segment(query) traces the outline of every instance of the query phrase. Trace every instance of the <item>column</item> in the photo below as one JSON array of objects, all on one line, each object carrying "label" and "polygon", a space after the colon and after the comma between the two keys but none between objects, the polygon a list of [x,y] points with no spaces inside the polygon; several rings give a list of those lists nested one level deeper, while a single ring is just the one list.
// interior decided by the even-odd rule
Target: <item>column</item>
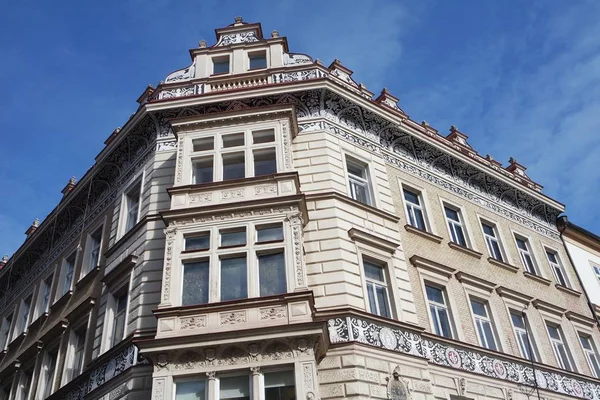
[{"label": "column", "polygon": [[208,372],[206,373],[207,379],[207,390],[208,394],[207,399],[210,400],[216,400],[218,395],[216,392],[216,374],[213,370],[212,372]]},{"label": "column", "polygon": [[264,400],[262,388],[263,384],[262,383],[262,375],[259,367],[251,367],[252,377],[252,399],[260,400]]}]

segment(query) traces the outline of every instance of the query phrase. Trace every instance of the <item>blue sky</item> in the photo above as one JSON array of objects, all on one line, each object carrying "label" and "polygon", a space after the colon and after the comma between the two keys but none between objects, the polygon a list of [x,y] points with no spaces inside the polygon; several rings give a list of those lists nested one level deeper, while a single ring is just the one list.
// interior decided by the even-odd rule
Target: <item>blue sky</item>
[{"label": "blue sky", "polygon": [[307,53],[327,64],[336,58],[355,71],[354,78],[378,94],[384,86],[400,99],[400,106],[416,121],[426,120],[444,135],[453,124],[466,134],[475,149],[505,163],[511,155],[528,168],[529,175],[544,186],[545,193],[566,204],[569,220],[600,234],[600,169],[597,165],[600,139],[600,3],[596,0],[491,0],[421,1],[375,0],[364,2],[296,0],[269,2],[202,0],[128,0],[93,2],[69,0],[56,2],[30,1],[6,3],[0,17],[0,86],[4,94],[0,97],[0,190],[0,254],[12,254],[26,237],[23,233],[36,217],[44,219],[61,197],[60,191],[71,176],[81,177],[93,163],[95,155],[102,149],[104,139],[136,110],[135,100],[148,84],[156,84],[170,72],[191,63],[187,50],[203,39],[214,44],[214,29],[231,23],[237,14],[249,22],[262,22],[265,36],[275,29],[288,38],[291,51]]}]

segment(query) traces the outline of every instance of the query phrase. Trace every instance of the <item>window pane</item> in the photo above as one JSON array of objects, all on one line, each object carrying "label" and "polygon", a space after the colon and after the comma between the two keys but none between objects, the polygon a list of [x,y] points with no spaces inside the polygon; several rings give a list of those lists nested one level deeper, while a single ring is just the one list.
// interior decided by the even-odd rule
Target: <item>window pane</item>
[{"label": "window pane", "polygon": [[563,365],[564,368],[570,371],[572,370],[572,368],[566,350],[565,346],[562,344],[557,344],[556,346],[559,356],[560,360]]},{"label": "window pane", "polygon": [[369,302],[370,312],[374,314],[377,314],[377,306],[375,294],[375,288],[373,284],[368,282],[367,287]]},{"label": "window pane", "polygon": [[403,190],[405,200],[406,200],[411,203],[415,204],[420,205],[419,199],[418,195],[412,192],[405,189],[404,192]]},{"label": "window pane", "polygon": [[256,228],[257,234],[257,243],[272,241],[278,241],[284,239],[283,234],[283,229],[281,224],[276,226],[270,226],[258,227]]},{"label": "window pane", "polygon": [[555,254],[550,252],[547,252],[547,256],[549,261],[553,263],[558,264],[558,262]]},{"label": "window pane", "polygon": [[223,154],[223,180],[240,179],[245,177],[245,158],[244,153],[234,153],[230,154]]},{"label": "window pane", "polygon": [[482,325],[487,344],[487,348],[491,349],[492,350],[497,350],[493,333],[491,325],[489,322],[483,322]]},{"label": "window pane", "polygon": [[266,57],[266,53],[257,53],[259,54],[254,54],[249,56],[249,69],[262,69],[267,67]]},{"label": "window pane", "polygon": [[511,317],[513,325],[518,328],[525,329],[525,326],[524,321],[522,316],[515,313],[511,313]]},{"label": "window pane", "polygon": [[442,290],[436,287],[428,286],[429,285],[426,286],[427,298],[431,301],[433,301],[441,304],[445,304],[445,303]]},{"label": "window pane", "polygon": [[453,231],[452,229],[453,235],[453,240],[458,244],[462,246],[466,246],[466,239],[463,232],[462,227],[459,225],[453,225]]},{"label": "window pane", "polygon": [[266,150],[254,151],[254,175],[258,176],[277,173],[276,153],[274,148]]},{"label": "window pane", "polygon": [[213,150],[214,148],[214,137],[210,136],[212,137],[201,138],[193,140],[193,150],[194,152],[201,151]]},{"label": "window pane", "polygon": [[213,74],[229,73],[229,57],[225,57],[227,58],[219,58],[213,59]]},{"label": "window pane", "polygon": [[188,263],[184,264],[184,269],[182,295],[182,305],[201,304],[208,303],[209,281],[209,261],[204,261],[202,262]]},{"label": "window pane", "polygon": [[449,208],[447,207],[445,207],[445,211],[446,217],[455,221],[460,222],[459,216],[457,211]]},{"label": "window pane", "polygon": [[410,219],[409,223],[413,226],[419,228],[417,229],[426,230],[424,218],[422,210],[411,206],[411,210],[409,212]]},{"label": "window pane", "polygon": [[189,381],[185,382],[176,382],[176,400],[205,400],[205,381]]},{"label": "window pane", "polygon": [[503,259],[499,244],[498,242],[494,240],[490,240],[490,242],[492,249],[492,255],[496,260],[503,261]]},{"label": "window pane", "polygon": [[379,309],[379,311],[378,315],[389,318],[391,318],[391,314],[388,305],[388,296],[386,287],[376,286],[376,292]]},{"label": "window pane", "polygon": [[185,251],[202,250],[207,250],[210,246],[210,234],[207,232],[194,236],[185,238]]},{"label": "window pane", "polygon": [[516,237],[516,242],[519,249],[523,250],[528,251],[528,248],[526,242],[524,240],[517,238]]},{"label": "window pane", "polygon": [[351,178],[349,181],[350,189],[350,194],[353,199],[365,204],[370,204],[369,193],[367,183],[355,180]]},{"label": "window pane", "polygon": [[478,301],[472,300],[471,299],[472,309],[474,314],[477,315],[482,316],[487,318],[487,313],[486,308],[484,303]]},{"label": "window pane", "polygon": [[285,263],[284,252],[260,255],[258,256],[259,268],[260,292],[260,296],[266,296],[279,294],[287,292],[286,276],[285,271]]},{"label": "window pane", "polygon": [[548,328],[549,334],[552,339],[561,340],[560,334],[557,327],[556,327],[549,325],[548,324]]},{"label": "window pane", "polygon": [[360,178],[365,179],[367,178],[366,173],[366,168],[363,166],[353,162],[348,162],[347,165],[347,169],[349,174],[353,175]]},{"label": "window pane", "polygon": [[264,376],[265,388],[265,400],[295,400],[295,390],[294,375],[293,371],[287,371],[283,372],[266,373]]},{"label": "window pane", "polygon": [[242,376],[223,378],[220,379],[220,388],[219,399],[232,399],[239,400],[250,399],[249,380],[249,376]]},{"label": "window pane", "polygon": [[246,255],[240,257],[221,259],[221,301],[235,300],[238,299],[247,298],[247,278]]},{"label": "window pane", "polygon": [[275,134],[274,129],[269,129],[267,130],[261,130],[252,132],[253,142],[255,144],[266,143],[275,141]]},{"label": "window pane", "polygon": [[445,337],[452,338],[452,336],[448,314],[446,310],[438,308],[438,312],[439,322],[441,326],[441,335]]},{"label": "window pane", "polygon": [[242,133],[229,134],[225,135],[222,136],[223,146],[223,148],[235,147],[240,146],[244,146],[245,142],[244,135],[243,131]]},{"label": "window pane", "polygon": [[194,162],[194,178],[193,180],[195,184],[205,183],[209,183],[213,182],[213,157],[207,157],[202,159],[201,159]]},{"label": "window pane", "polygon": [[483,229],[484,233],[490,236],[495,237],[495,233],[493,227],[490,226],[486,224],[482,224]]},{"label": "window pane", "polygon": [[224,231],[220,231],[221,241],[221,247],[246,245],[246,232],[245,227],[241,229],[232,230]]},{"label": "window pane", "polygon": [[589,338],[580,335],[580,339],[582,347],[587,350],[592,350],[591,344]]},{"label": "window pane", "polygon": [[369,279],[375,280],[381,282],[385,282],[384,273],[383,268],[380,266],[363,260],[363,264],[366,278]]}]

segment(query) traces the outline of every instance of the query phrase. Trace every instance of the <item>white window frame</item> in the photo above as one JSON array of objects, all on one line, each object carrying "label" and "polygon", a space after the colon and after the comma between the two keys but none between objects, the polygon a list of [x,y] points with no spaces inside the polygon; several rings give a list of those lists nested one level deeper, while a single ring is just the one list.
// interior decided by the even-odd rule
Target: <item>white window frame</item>
[{"label": "white window frame", "polygon": [[[591,334],[577,331],[579,342],[593,376],[600,379],[600,354],[598,353],[598,349],[593,338]],[[590,349],[586,349],[583,344],[583,339],[587,340],[590,346]],[[595,360],[596,367],[594,366],[594,362],[591,360]]]},{"label": "white window frame", "polygon": [[[120,214],[120,236],[123,236],[139,223],[141,214],[142,201],[144,188],[143,182],[144,180],[144,174],[135,178],[132,183],[128,185],[126,191],[125,189],[121,197]],[[135,222],[130,227],[130,215],[133,214],[131,211],[132,202],[130,200],[136,192],[138,192]]]},{"label": "white window frame", "polygon": [[[196,234],[210,232],[210,249],[194,251],[179,251],[179,268],[172,271],[172,279],[178,283],[173,289],[171,295],[174,306],[182,306],[184,266],[186,262],[202,261],[208,259],[209,263],[209,292],[208,303],[221,302],[221,259],[231,256],[240,255],[245,255],[247,272],[247,298],[256,298],[260,296],[259,255],[283,252],[285,264],[285,274],[287,293],[293,292],[295,288],[294,283],[294,265],[291,235],[291,226],[285,219],[285,215],[276,215],[268,218],[263,216],[258,219],[200,226],[192,226],[179,230],[177,238],[178,247],[183,250],[185,245],[185,237],[192,237]],[[232,247],[220,247],[220,231],[225,231],[246,228],[246,244]],[[257,227],[276,225],[282,224],[283,240],[270,242],[257,243]]]},{"label": "white window frame", "polygon": [[592,272],[597,279],[598,283],[599,285],[600,283],[600,264],[597,263],[592,261],[589,261]]},{"label": "white window frame", "polygon": [[[556,281],[556,284],[569,288],[573,287],[572,286],[567,271],[563,263],[560,253],[555,249],[544,245],[545,256],[549,266]],[[549,257],[548,254],[553,254],[558,263],[552,262]],[[564,286],[560,281],[558,274],[559,270],[561,274],[565,282]]]},{"label": "white window frame", "polygon": [[[232,55],[234,54],[224,54],[220,55],[216,55],[210,58],[210,71],[211,71],[210,75],[218,75],[216,76],[231,74],[232,70],[233,63],[232,62]],[[224,60],[226,57],[228,61],[228,72],[220,72],[216,73],[214,69],[215,61],[222,60]]]},{"label": "white window frame", "polygon": [[[554,322],[549,321],[545,320],[547,334],[555,356],[555,358],[560,368],[568,371],[577,372],[570,350],[566,342],[564,332],[561,325]],[[569,369],[565,364],[565,360],[562,359],[557,349],[558,345],[562,345],[564,349]],[[555,339],[551,337],[549,328],[552,326],[556,328],[558,333],[559,333],[560,339]]]},{"label": "white window frame", "polygon": [[[375,258],[364,255],[361,258],[361,268],[364,275],[365,285],[367,289],[367,293],[366,302],[368,307],[367,311],[375,315],[391,319],[395,318],[395,307],[393,307],[393,294],[388,283],[389,279],[389,267],[388,262]],[[371,311],[371,307],[370,300],[368,296],[368,289],[369,285],[373,286],[374,288],[379,287],[386,289],[386,297],[387,305],[390,315],[386,316],[381,315],[381,312],[377,297],[375,296],[375,302],[376,312],[375,313]],[[366,276],[365,268],[364,266],[365,262],[376,266],[382,269],[383,277],[384,281],[377,281]]]},{"label": "white window frame", "polygon": [[13,330],[13,326],[15,321],[15,307],[2,317],[2,321],[0,324],[0,333],[2,336],[0,339],[0,352],[4,351],[8,346],[8,345],[12,340],[12,336],[11,334]]},{"label": "white window frame", "polygon": [[[479,217],[480,227],[489,256],[493,259],[497,261],[505,263],[509,263],[507,255],[505,251],[502,243],[502,239],[497,224],[487,219]],[[485,225],[491,228],[494,235],[493,237],[485,232],[484,225]],[[500,253],[496,255],[491,242],[496,242]]]},{"label": "white window frame", "polygon": [[[437,327],[441,333],[442,329],[441,325],[436,327],[434,321],[431,309],[432,305],[436,309],[436,313],[439,321],[439,316],[438,311],[441,309],[445,310],[448,318],[450,331],[450,339],[456,339],[455,326],[453,316],[451,311],[447,287],[431,281],[427,279],[424,283],[424,287],[423,291],[426,304],[428,312],[430,324],[432,329],[432,333],[437,335],[443,337],[448,337],[443,335],[438,335]],[[434,288],[440,289],[444,300],[445,304],[442,304],[435,301],[429,300],[426,289],[427,286],[436,287]]]},{"label": "white window frame", "polygon": [[[25,296],[23,296],[19,304],[18,313],[18,319],[14,325],[15,333],[12,337],[15,338],[27,331],[29,326],[32,322],[31,318],[33,310],[34,302],[33,304],[34,299],[33,292],[31,292]],[[27,308],[24,307],[28,298],[29,300],[29,304]]]},{"label": "white window frame", "polygon": [[[519,255],[520,262],[523,267],[523,271],[530,273],[537,276],[541,276],[540,270],[534,251],[532,244],[533,243],[529,237],[513,230],[511,230],[515,246]],[[524,259],[525,255],[528,255],[531,260],[533,267],[533,271],[529,271],[529,270]],[[518,240],[524,241],[527,250],[521,249],[518,244]]]},{"label": "white window frame", "polygon": [[[354,200],[369,206],[376,207],[376,205],[373,187],[373,175],[370,167],[370,163],[353,155],[345,154],[344,159],[344,169],[346,177],[346,183],[348,196]],[[352,185],[353,181],[357,184],[365,187],[365,194],[367,198],[367,202],[363,202],[357,199],[353,193],[353,187]],[[366,178],[363,178],[350,173],[348,166],[349,164],[362,169],[365,171]]]},{"label": "white window frame", "polygon": [[[269,50],[267,47],[267,49],[248,51],[246,53],[246,61],[247,71],[251,71],[252,72],[257,71],[261,71],[269,68],[270,65],[269,60]],[[259,68],[252,68],[250,67],[251,59],[258,54],[264,54],[265,62],[265,67]]]},{"label": "white window frame", "polygon": [[[473,325],[480,345],[481,346],[487,349],[495,351],[500,351],[500,346],[492,316],[488,300],[473,296],[468,296],[469,306],[471,313]],[[479,326],[486,323],[489,325],[495,349],[490,348],[489,345],[488,340],[484,333],[479,331]],[[486,315],[487,316],[481,316],[474,313],[473,306],[473,302],[477,302],[483,305]]]},{"label": "white window frame", "polygon": [[[62,385],[66,384],[80,375],[85,364],[85,353],[87,345],[87,337],[89,330],[89,318],[81,321],[70,329],[67,349],[66,354],[66,360],[62,377]],[[78,334],[83,328],[84,330],[83,345],[79,370],[75,369],[75,365],[76,355],[78,350],[77,345]]]},{"label": "white window frame", "polygon": [[[533,335],[531,333],[531,327],[526,316],[525,312],[510,308],[509,309],[509,317],[515,338],[519,352],[522,358],[532,361],[537,361],[538,359]],[[521,328],[514,325],[512,318],[513,313],[522,319],[525,328]],[[530,358],[524,352],[530,353]],[[525,335],[525,339],[523,339],[523,334]]]},{"label": "white window frame", "polygon": [[[34,316],[34,320],[44,314],[48,312],[50,307],[52,303],[52,291],[55,280],[55,275],[53,271],[42,278],[39,285],[37,299]],[[44,304],[44,299],[47,298],[46,304]],[[46,285],[48,280],[50,280],[50,284]],[[45,287],[47,290],[47,297],[46,294]]]},{"label": "white window frame", "polygon": [[[428,232],[432,232],[432,231],[426,209],[426,200],[422,190],[413,187],[402,183],[400,183],[401,196],[404,207],[406,219],[406,223],[414,228],[423,230]],[[423,228],[419,228],[419,227],[411,223],[411,219],[414,218],[416,222],[415,210],[420,210],[423,220]],[[416,204],[412,202],[407,200],[404,193],[406,190],[416,196],[419,203],[420,204]]]},{"label": "white window frame", "polygon": [[33,377],[33,371],[31,370],[26,371],[21,369],[18,374],[19,374],[16,386],[16,391],[14,399],[17,400],[25,400],[30,398],[31,393],[32,389]]},{"label": "white window frame", "polygon": [[[444,199],[441,199],[442,209],[444,219],[450,242],[451,242],[457,245],[473,249],[471,243],[467,228],[468,223],[463,208]],[[465,239],[465,244],[463,245],[454,240],[454,230],[456,229],[456,225],[460,226],[462,232]],[[453,210],[457,213],[459,220],[458,222],[446,216],[446,208]]]},{"label": "white window frame", "polygon": [[[61,262],[60,272],[60,276],[58,284],[58,289],[56,292],[56,297],[55,301],[59,299],[72,290],[74,283],[75,273],[77,262],[79,252],[73,250],[64,257]],[[70,272],[71,276],[70,280],[67,284],[67,276],[69,273],[68,268],[70,256],[73,256],[72,271]]]},{"label": "white window frame", "polygon": [[[39,375],[37,397],[40,400],[42,400],[50,396],[54,392],[55,388],[56,375],[59,365],[59,359],[60,355],[58,345],[56,345],[49,349],[44,352],[42,366],[41,366],[43,371]],[[56,353],[56,358],[54,364],[54,368],[52,371],[52,376],[50,380],[50,389],[47,388],[48,376],[48,371],[50,360],[50,354],[54,352]],[[50,392],[46,393],[48,389]]]},{"label": "white window frame", "polygon": [[[194,169],[195,163],[208,157],[212,158],[213,172],[212,182],[223,182],[223,155],[243,153],[245,169],[244,178],[255,177],[254,154],[258,152],[274,149],[276,160],[276,174],[284,171],[283,157],[283,149],[281,120],[272,121],[223,127],[191,133],[185,138],[185,147],[186,159],[183,170],[185,171],[182,181],[183,184],[195,184]],[[244,146],[223,147],[223,137],[231,134],[243,133],[244,139]],[[252,132],[274,130],[274,141],[254,144]],[[200,139],[205,139],[213,136],[213,150],[193,151],[193,141]]]},{"label": "white window frame", "polygon": [[[102,253],[102,248],[104,240],[104,226],[100,225],[93,230],[87,235],[84,255],[82,269],[81,267],[80,279],[85,276],[95,268],[97,268],[100,264]],[[92,264],[93,256],[97,250],[97,254],[96,263]],[[97,246],[94,246],[95,240],[94,236],[99,234],[99,239],[97,242]]]},{"label": "white window frame", "polygon": [[[108,350],[125,338],[127,334],[127,325],[129,321],[129,312],[131,301],[130,295],[131,291],[131,283],[133,274],[133,270],[126,274],[126,280],[122,280],[108,288],[107,289],[107,299],[104,319],[101,350],[102,353]],[[115,322],[115,314],[118,297],[123,293],[127,293],[127,303],[125,309],[125,314],[123,336],[116,340],[114,336]]]}]

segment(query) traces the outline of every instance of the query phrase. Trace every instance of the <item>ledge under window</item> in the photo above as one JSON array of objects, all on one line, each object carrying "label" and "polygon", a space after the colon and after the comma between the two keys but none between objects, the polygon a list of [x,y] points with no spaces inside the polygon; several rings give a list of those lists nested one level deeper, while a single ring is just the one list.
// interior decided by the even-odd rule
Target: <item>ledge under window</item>
[{"label": "ledge under window", "polygon": [[450,248],[457,250],[476,258],[480,259],[484,255],[483,254],[467,247],[463,246],[451,241],[448,244]]},{"label": "ledge under window", "polygon": [[49,312],[45,312],[40,315],[40,316],[36,318],[36,320],[31,323],[29,327],[29,330],[35,330],[39,328],[47,318],[49,314],[47,313]]},{"label": "ledge under window", "polygon": [[518,267],[511,264],[506,263],[502,261],[500,261],[491,257],[488,257],[487,261],[492,264],[508,270],[515,273],[518,272],[519,268]]},{"label": "ledge under window", "polygon": [[8,345],[7,347],[9,350],[13,350],[19,346],[23,341],[27,335],[27,330],[25,330],[25,331],[19,334],[19,335],[12,339],[12,340]]},{"label": "ledge under window", "polygon": [[580,297],[582,293],[578,291],[573,289],[559,284],[555,284],[555,287],[560,290],[575,296],[578,297]]},{"label": "ledge under window", "polygon": [[405,224],[404,227],[406,231],[413,233],[437,243],[441,243],[443,240],[443,238],[434,234],[421,229],[415,227],[409,224]]},{"label": "ledge under window", "polygon": [[79,289],[85,286],[97,276],[100,270],[100,266],[96,266],[91,270],[76,283],[75,286],[76,289]]},{"label": "ledge under window", "polygon": [[73,292],[72,290],[69,290],[50,306],[50,312],[54,312],[58,309],[62,308],[62,306],[66,304],[72,296]]},{"label": "ledge under window", "polygon": [[523,271],[524,276],[530,279],[536,280],[537,281],[547,286],[551,285],[551,281],[545,278],[535,274],[533,274],[527,271]]}]

